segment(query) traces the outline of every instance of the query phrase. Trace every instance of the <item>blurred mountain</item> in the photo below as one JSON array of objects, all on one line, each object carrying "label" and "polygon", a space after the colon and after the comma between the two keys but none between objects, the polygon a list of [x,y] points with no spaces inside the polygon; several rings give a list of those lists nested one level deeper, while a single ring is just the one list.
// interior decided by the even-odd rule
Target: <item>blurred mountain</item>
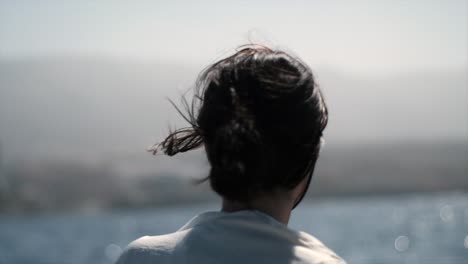
[{"label": "blurred mountain", "polygon": [[144,150],[150,144],[171,125],[181,120],[165,98],[168,97],[178,100],[179,95],[190,87],[189,79],[197,75],[182,65],[172,65],[165,63],[139,63],[132,61],[104,60],[89,58],[37,58],[25,60],[0,61],[0,139],[4,144],[5,158],[12,157],[20,158],[35,157],[72,157],[76,159],[104,154]]},{"label": "blurred mountain", "polygon": [[[166,98],[179,102],[180,95],[190,89],[201,68],[164,61],[143,61],[88,57],[36,57],[0,60],[0,142],[3,142],[4,159],[46,157],[94,158],[109,154],[139,152],[152,143],[162,138],[170,127],[186,125]],[[405,75],[367,76],[353,76],[327,69],[316,69],[318,82],[324,91],[330,110],[330,121],[326,134],[328,142],[370,142],[412,140],[468,140],[468,77],[466,69],[409,73]]]}]

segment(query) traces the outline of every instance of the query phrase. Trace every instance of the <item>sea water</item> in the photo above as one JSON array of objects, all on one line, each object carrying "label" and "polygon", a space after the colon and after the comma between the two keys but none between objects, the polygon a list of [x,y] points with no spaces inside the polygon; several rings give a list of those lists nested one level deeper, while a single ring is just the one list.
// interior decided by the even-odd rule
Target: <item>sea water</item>
[{"label": "sea water", "polygon": [[[294,210],[290,224],[291,228],[305,231],[315,236],[350,263],[367,264],[423,263],[428,264],[468,264],[468,193],[427,193],[384,196],[345,197],[307,200]],[[145,235],[155,235],[173,232],[195,215],[201,212],[220,209],[218,203],[206,203],[205,204],[187,205],[161,209],[145,209],[108,212],[11,216],[7,215],[0,215],[0,264],[52,263],[73,264],[113,263],[127,244],[138,237]]]}]

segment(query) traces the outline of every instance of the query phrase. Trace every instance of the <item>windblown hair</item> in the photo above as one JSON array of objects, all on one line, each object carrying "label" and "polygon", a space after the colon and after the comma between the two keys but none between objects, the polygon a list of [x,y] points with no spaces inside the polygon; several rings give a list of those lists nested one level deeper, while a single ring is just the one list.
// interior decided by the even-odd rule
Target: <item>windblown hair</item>
[{"label": "windblown hair", "polygon": [[184,100],[185,113],[175,107],[192,126],[174,131],[163,142],[156,144],[151,150],[155,155],[159,150],[171,156],[181,152],[185,152],[204,145],[211,169],[207,178],[213,190],[223,197],[230,200],[247,202],[260,193],[281,189],[289,190],[295,187],[306,177],[311,177],[318,157],[322,135],[328,121],[328,111],[321,92],[309,67],[299,59],[282,51],[273,50],[265,46],[253,45],[240,46],[236,53],[211,65],[201,72],[195,86],[195,95],[191,104]]}]

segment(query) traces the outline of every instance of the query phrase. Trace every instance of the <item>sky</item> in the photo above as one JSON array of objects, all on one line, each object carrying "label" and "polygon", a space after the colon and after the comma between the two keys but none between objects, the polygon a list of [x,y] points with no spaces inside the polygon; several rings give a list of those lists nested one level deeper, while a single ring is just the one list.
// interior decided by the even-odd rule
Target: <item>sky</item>
[{"label": "sky", "polygon": [[240,45],[250,41],[262,43],[292,51],[311,64],[365,75],[393,73],[431,69],[465,69],[468,63],[468,0],[382,1],[375,0],[363,1],[223,1],[208,0],[194,1],[49,1],[17,1],[0,1],[0,57],[75,55],[124,57],[142,60],[157,60],[174,61],[197,65],[214,61]]}]

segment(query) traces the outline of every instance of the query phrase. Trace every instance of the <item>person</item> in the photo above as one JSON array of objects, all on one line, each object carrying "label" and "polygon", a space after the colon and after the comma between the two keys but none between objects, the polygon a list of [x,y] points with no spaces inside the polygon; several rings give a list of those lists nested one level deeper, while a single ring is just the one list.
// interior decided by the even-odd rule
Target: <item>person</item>
[{"label": "person", "polygon": [[182,128],[171,133],[167,138],[152,149],[153,154],[161,151],[170,156],[204,146],[210,166],[209,174],[206,179],[212,188],[222,199],[222,210],[217,212],[207,212],[199,214],[174,233],[156,236],[145,236],[129,244],[117,261],[118,264],[175,263],[346,263],[343,259],[310,234],[293,230],[287,227],[291,212],[302,200],[309,186],[320,149],[324,130],[328,121],[328,110],[321,92],[309,67],[298,58],[286,52],[259,45],[250,44],[239,47],[234,54],[207,67],[199,76],[195,86],[195,95],[191,104],[184,100],[187,114],[176,108],[191,125],[186,128]]}]

